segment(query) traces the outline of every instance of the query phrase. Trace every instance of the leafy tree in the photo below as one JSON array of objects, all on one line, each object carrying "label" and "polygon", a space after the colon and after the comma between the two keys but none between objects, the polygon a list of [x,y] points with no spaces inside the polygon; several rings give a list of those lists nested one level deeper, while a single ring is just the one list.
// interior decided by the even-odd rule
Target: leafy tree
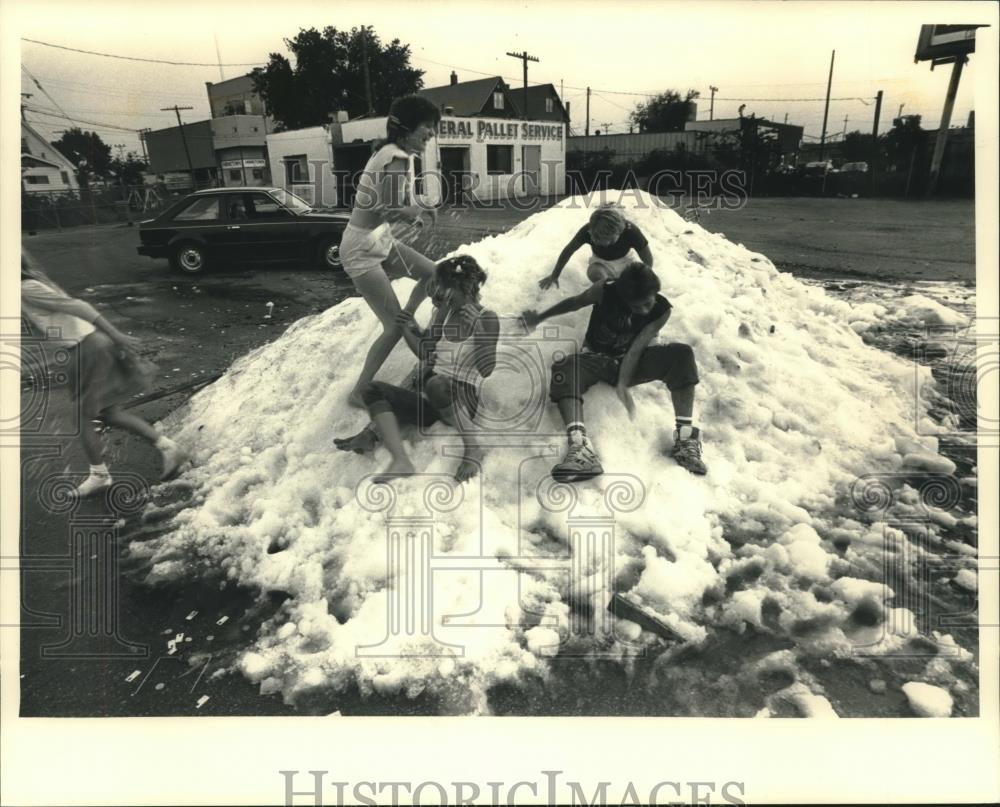
[{"label": "leafy tree", "polygon": [[686,121],[692,119],[695,109],[694,100],[701,95],[697,90],[688,90],[683,97],[676,90],[667,90],[644,102],[637,103],[630,115],[631,122],[638,127],[640,132],[671,132],[684,130]]},{"label": "leafy tree", "polygon": [[846,134],[842,142],[840,152],[844,162],[866,162],[871,163],[873,155],[873,135],[856,130]]},{"label": "leafy tree", "polygon": [[92,131],[83,132],[79,127],[74,127],[65,132],[53,145],[76,166],[79,180],[82,185],[86,186],[91,176],[103,177],[107,176],[111,166],[111,147],[103,142],[99,135]]},{"label": "leafy tree", "polygon": [[376,114],[386,114],[393,98],[417,92],[423,85],[423,72],[410,66],[410,47],[395,39],[384,45],[370,25],[344,32],[328,25],[321,32],[313,28],[301,29],[295,38],[284,40],[294,59],[294,66],[284,55],[272,53],[266,66],[252,70],[253,85],[264,101],[269,114],[275,119],[279,131],[328,123],[328,114],[336,110],[345,110],[353,117],[368,112],[365,87],[364,66],[366,59],[371,83],[372,106]]},{"label": "leafy tree", "polygon": [[119,183],[127,186],[142,185],[144,181],[144,175],[148,168],[148,164],[133,152],[128,152],[124,159],[116,158],[112,160],[109,173],[113,174]]},{"label": "leafy tree", "polygon": [[921,128],[921,115],[908,115],[893,120],[893,128],[882,137],[887,162],[898,171],[908,171],[912,159],[915,165],[922,166],[927,162],[927,153],[929,141],[929,133]]}]

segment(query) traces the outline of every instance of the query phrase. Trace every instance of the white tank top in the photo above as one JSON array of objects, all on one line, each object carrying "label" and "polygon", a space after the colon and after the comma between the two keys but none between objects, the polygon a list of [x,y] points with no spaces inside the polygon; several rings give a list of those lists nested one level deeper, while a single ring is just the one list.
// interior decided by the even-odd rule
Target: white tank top
[{"label": "white tank top", "polygon": [[445,376],[471,384],[477,384],[481,378],[472,358],[474,353],[474,342],[471,338],[477,331],[479,320],[474,324],[470,337],[465,340],[456,342],[447,338],[444,328],[450,320],[450,313],[442,325],[442,334],[435,346],[434,362],[432,368],[433,374]]},{"label": "white tank top", "polygon": [[369,205],[374,204],[378,196],[378,186],[387,167],[394,159],[403,159],[407,161],[408,167],[405,183],[405,197],[409,203],[413,184],[414,164],[413,157],[394,143],[387,143],[371,156],[359,178],[356,188],[356,205],[359,199]]}]

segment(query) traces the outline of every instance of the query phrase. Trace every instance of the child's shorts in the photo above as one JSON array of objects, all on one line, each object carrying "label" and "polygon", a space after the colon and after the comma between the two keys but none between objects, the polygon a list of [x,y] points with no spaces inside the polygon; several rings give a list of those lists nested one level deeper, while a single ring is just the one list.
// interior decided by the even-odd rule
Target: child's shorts
[{"label": "child's shorts", "polygon": [[604,259],[594,256],[592,256],[587,269],[587,277],[593,282],[597,282],[612,279],[617,279],[623,270],[630,264],[638,259],[629,255],[616,259]]},{"label": "child's shorts", "polygon": [[340,257],[345,273],[352,278],[358,277],[376,268],[382,268],[382,264],[389,256],[395,242],[389,223],[384,223],[372,230],[365,230],[348,224],[344,230],[340,246]]}]

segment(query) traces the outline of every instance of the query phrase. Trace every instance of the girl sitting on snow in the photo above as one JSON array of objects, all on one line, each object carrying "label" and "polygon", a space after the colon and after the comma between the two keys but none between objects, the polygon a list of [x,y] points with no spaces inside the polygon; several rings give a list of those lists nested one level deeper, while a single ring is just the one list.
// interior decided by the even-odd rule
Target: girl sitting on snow
[{"label": "girl sitting on snow", "polygon": [[140,418],[123,410],[121,404],[133,396],[148,389],[154,367],[134,353],[140,341],[121,332],[90,304],[71,297],[54,283],[26,255],[21,256],[21,295],[22,313],[49,343],[61,342],[75,352],[75,360],[70,364],[79,370],[69,375],[74,408],[80,420],[80,442],[90,465],[89,477],[75,489],[78,496],[85,497],[110,487],[112,479],[103,458],[103,446],[95,428],[95,421],[122,428],[143,438],[161,451],[163,466],[162,479],[170,478],[186,458],[177,445]]},{"label": "girl sitting on snow", "polygon": [[587,225],[581,228],[562,251],[551,274],[539,281],[539,285],[543,290],[559,285],[559,277],[566,264],[576,251],[588,243],[592,248],[592,256],[587,269],[587,277],[593,284],[618,277],[624,268],[634,261],[630,253],[635,250],[640,260],[649,267],[653,268],[653,257],[645,237],[636,225],[626,219],[616,206],[608,204],[601,206],[593,212]]},{"label": "girl sitting on snow", "polygon": [[362,453],[373,450],[381,441],[393,457],[390,464],[374,481],[382,481],[415,473],[415,469],[404,448],[400,431],[400,424],[416,424],[425,429],[439,419],[460,429],[465,448],[464,456],[454,476],[461,482],[477,474],[482,452],[470,427],[479,405],[479,382],[495,369],[499,322],[496,314],[480,305],[480,291],[487,274],[471,256],[459,256],[441,261],[428,288],[435,307],[429,328],[423,332],[417,327],[410,312],[404,310],[396,317],[406,343],[419,359],[414,390],[379,382],[370,382],[362,391],[362,398],[372,420],[370,425],[353,437],[335,439],[336,448]]}]

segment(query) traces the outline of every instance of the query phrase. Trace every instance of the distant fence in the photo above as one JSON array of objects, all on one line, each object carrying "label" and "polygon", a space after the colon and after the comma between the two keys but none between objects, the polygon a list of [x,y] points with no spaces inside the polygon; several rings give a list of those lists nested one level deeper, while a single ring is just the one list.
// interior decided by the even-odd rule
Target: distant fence
[{"label": "distant fence", "polygon": [[[88,225],[124,223],[151,217],[190,192],[191,188],[178,189],[159,184],[135,186],[114,186],[75,190],[36,192],[21,191],[21,230],[30,232]],[[216,182],[196,184],[196,189],[218,186]]]},{"label": "distant fence", "polygon": [[682,132],[626,134],[615,134],[595,136],[573,136],[567,138],[566,152],[597,153],[607,150],[614,152],[616,161],[628,161],[641,159],[651,152],[659,150],[674,151],[681,149],[693,154],[705,154],[711,141],[706,137],[704,132],[684,131]]}]

